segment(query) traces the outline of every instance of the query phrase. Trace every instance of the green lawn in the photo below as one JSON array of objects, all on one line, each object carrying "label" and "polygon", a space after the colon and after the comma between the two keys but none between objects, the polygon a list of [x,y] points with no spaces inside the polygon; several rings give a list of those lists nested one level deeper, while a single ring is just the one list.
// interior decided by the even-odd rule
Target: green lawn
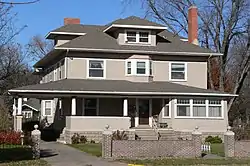
[{"label": "green lawn", "polygon": [[3,163],[1,164],[0,162],[0,166],[49,166],[49,165],[46,161],[42,160],[25,160],[23,161],[15,161],[7,163]]},{"label": "green lawn", "polygon": [[38,166],[48,166],[47,162],[43,160],[34,160],[32,159],[32,155],[31,148],[25,147],[26,146],[10,145],[1,145],[0,148],[0,166]]},{"label": "green lawn", "polygon": [[120,160],[121,162],[125,162],[129,164],[139,164],[147,166],[161,166],[180,165],[219,165],[249,165],[250,161],[250,159],[178,159],[171,158],[167,159],[163,159],[147,160]]},{"label": "green lawn", "polygon": [[224,144],[211,144],[211,153],[214,154],[224,157],[225,156],[224,149]]},{"label": "green lawn", "polygon": [[85,144],[74,144],[68,145],[72,147],[73,147],[82,151],[98,157],[102,156],[102,153],[101,144],[87,143]]}]

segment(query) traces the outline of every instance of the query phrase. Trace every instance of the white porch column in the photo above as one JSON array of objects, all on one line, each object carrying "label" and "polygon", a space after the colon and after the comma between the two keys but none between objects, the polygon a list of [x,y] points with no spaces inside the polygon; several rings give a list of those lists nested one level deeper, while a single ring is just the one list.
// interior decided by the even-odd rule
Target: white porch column
[{"label": "white porch column", "polygon": [[149,99],[149,126],[152,127],[153,126],[152,123],[153,118],[152,115],[152,99]]},{"label": "white porch column", "polygon": [[74,115],[72,116],[76,115],[76,98],[74,97],[72,98],[71,109],[71,115]]},{"label": "white porch column", "polygon": [[15,97],[13,100],[13,114],[11,115],[16,116],[17,112],[16,102],[17,104],[16,99]]},{"label": "white porch column", "polygon": [[124,99],[123,102],[123,116],[126,117],[128,116],[128,99]]},{"label": "white porch column", "polygon": [[17,106],[18,104],[17,108],[17,112],[15,120],[16,120],[15,129],[17,131],[22,131],[22,98],[18,98],[18,101]]},{"label": "white porch column", "polygon": [[18,106],[17,115],[22,115],[22,98],[18,98]]},{"label": "white porch column", "polygon": [[136,111],[134,121],[135,119],[135,127],[138,127],[139,125],[139,106],[138,99],[136,99]]}]

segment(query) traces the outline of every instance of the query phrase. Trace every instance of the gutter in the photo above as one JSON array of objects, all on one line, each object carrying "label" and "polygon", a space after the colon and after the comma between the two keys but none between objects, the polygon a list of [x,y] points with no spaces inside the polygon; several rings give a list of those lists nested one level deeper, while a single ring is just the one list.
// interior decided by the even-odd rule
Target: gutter
[{"label": "gutter", "polygon": [[96,52],[100,52],[123,53],[140,53],[153,54],[170,55],[186,55],[195,56],[199,55],[208,56],[214,55],[215,56],[221,56],[224,54],[218,53],[207,53],[191,52],[167,52],[153,51],[149,51],[133,50],[127,50],[111,49],[102,49],[86,48],[75,48],[59,47],[55,47],[55,50],[69,50],[80,51],[84,51],[89,52],[87,51]]}]

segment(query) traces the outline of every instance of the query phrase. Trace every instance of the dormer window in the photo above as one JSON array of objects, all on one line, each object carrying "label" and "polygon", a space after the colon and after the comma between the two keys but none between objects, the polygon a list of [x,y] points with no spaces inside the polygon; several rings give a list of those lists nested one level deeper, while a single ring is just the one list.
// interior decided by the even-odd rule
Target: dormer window
[{"label": "dormer window", "polygon": [[128,32],[127,30],[125,34],[126,34],[125,38],[126,37],[125,41],[128,43],[143,43],[147,44],[150,43],[149,37],[150,33],[149,31],[142,31],[128,30]]}]

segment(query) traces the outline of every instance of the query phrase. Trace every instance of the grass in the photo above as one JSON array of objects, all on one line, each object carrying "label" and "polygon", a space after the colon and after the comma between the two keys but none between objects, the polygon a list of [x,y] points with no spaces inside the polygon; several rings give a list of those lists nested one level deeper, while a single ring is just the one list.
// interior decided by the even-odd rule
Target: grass
[{"label": "grass", "polygon": [[91,155],[99,157],[103,155],[102,154],[101,144],[91,143],[87,143],[85,144],[72,144],[68,146],[70,146],[80,150],[87,153],[91,154]]},{"label": "grass", "polygon": [[216,154],[216,155],[224,157],[225,156],[224,149],[224,144],[211,144],[211,152],[212,154]]},{"label": "grass", "polygon": [[25,160],[23,161],[16,161],[7,163],[3,163],[1,164],[0,162],[0,166],[49,166],[49,165],[46,161],[42,160]]},{"label": "grass", "polygon": [[34,160],[32,159],[32,155],[31,148],[25,146],[11,145],[1,145],[0,150],[0,166],[28,166],[26,165],[33,166],[48,166],[47,162],[43,160]]},{"label": "grass", "polygon": [[130,164],[139,164],[147,166],[159,166],[178,165],[249,165],[250,161],[250,159],[183,159],[185,158],[181,159],[170,158],[168,159],[164,159],[146,160],[119,160]]}]

